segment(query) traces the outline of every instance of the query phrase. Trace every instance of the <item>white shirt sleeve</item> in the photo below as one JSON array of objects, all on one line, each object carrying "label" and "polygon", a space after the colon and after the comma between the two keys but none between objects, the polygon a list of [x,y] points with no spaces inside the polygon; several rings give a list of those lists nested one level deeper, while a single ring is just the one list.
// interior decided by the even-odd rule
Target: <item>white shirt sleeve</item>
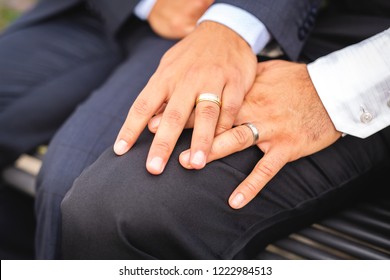
[{"label": "white shirt sleeve", "polygon": [[134,14],[139,18],[146,21],[153,7],[157,0],[140,0],[138,4],[136,6],[134,10]]},{"label": "white shirt sleeve", "polygon": [[241,36],[251,47],[254,53],[257,54],[262,50],[271,39],[271,35],[263,23],[256,17],[247,11],[229,4],[218,3],[211,6],[199,20],[198,24],[202,22],[207,20],[217,22],[222,24],[228,27],[233,30]]},{"label": "white shirt sleeve", "polygon": [[340,50],[318,59],[314,62],[308,65],[308,71],[315,87],[325,107],[337,130],[343,133],[362,138],[367,137],[390,125],[390,27],[389,29],[359,43]]}]

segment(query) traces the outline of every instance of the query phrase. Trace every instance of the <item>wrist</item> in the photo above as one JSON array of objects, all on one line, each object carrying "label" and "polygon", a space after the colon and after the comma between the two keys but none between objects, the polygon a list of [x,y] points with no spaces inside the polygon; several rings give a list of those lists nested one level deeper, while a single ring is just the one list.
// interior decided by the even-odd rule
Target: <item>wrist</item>
[{"label": "wrist", "polygon": [[267,44],[271,40],[271,36],[266,27],[260,20],[249,12],[245,10],[235,6],[228,4],[218,3],[213,5],[212,5],[198,21],[198,25],[199,24],[205,21],[213,21],[221,24],[233,30],[247,42],[250,46],[254,54],[258,54]]},{"label": "wrist", "polygon": [[248,49],[248,51],[252,52],[251,47],[245,39],[239,34],[235,31],[227,26],[218,22],[206,20],[207,21],[203,21],[198,24],[195,30],[202,32],[207,32],[212,35],[211,36],[217,40],[219,40],[219,38],[223,37],[223,40],[227,41],[231,44],[233,44],[237,46],[237,48],[246,49]]}]

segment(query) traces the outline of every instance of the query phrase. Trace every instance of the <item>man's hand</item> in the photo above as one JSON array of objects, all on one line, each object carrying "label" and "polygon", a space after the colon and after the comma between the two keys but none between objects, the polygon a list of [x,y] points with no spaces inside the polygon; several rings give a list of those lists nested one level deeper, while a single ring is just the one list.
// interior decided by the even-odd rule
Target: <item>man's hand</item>
[{"label": "man's hand", "polygon": [[[251,122],[259,130],[259,138],[256,144],[264,152],[264,156],[260,160],[252,172],[236,189],[232,194],[229,200],[231,207],[237,209],[243,207],[258,194],[261,190],[277,173],[287,163],[316,152],[327,147],[340,138],[341,133],[336,130],[323,105],[311,81],[305,65],[283,61],[271,61],[258,64],[256,81],[247,95],[235,121],[235,127],[215,137],[207,162],[215,160],[250,147],[253,143],[253,133],[248,127],[240,124]],[[188,150],[180,154],[180,163],[187,168],[192,168],[189,158],[190,154]],[[192,127],[191,119],[186,126]]]},{"label": "man's hand", "polygon": [[162,37],[169,39],[180,39],[184,37],[194,30],[199,19],[214,1],[215,0],[192,0],[188,1],[180,0],[157,0],[148,18],[148,21],[155,32]]},{"label": "man's hand", "polygon": [[[236,33],[222,24],[206,21],[198,26],[191,34],[187,36],[165,53],[158,68],[131,107],[127,118],[118,135],[114,148],[116,154],[121,155],[127,152],[134,144],[152,117],[164,108],[163,116],[156,122],[149,124],[156,133],[149,152],[146,165],[148,171],[153,174],[161,174],[192,112],[194,111],[194,128],[191,145],[190,160],[192,167],[198,169],[204,167],[215,135],[231,128],[245,96],[254,82],[257,64],[257,59],[249,45]],[[216,103],[204,101],[198,104],[194,110],[195,101],[200,94],[205,92],[212,93],[219,96],[222,102],[221,109]]]}]

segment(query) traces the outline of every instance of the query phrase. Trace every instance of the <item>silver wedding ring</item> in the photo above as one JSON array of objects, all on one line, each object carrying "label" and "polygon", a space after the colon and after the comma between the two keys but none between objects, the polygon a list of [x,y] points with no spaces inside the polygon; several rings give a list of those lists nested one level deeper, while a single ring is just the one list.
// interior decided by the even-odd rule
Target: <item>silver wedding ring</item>
[{"label": "silver wedding ring", "polygon": [[248,123],[243,123],[242,125],[246,126],[251,130],[253,137],[253,141],[252,145],[255,145],[257,142],[259,138],[259,132],[257,128],[252,123],[246,122]]},{"label": "silver wedding ring", "polygon": [[207,101],[212,102],[216,104],[220,107],[221,107],[221,103],[220,98],[218,95],[211,93],[203,93],[201,94],[200,94],[196,100],[196,101],[195,105],[199,105],[197,104],[204,101]]}]

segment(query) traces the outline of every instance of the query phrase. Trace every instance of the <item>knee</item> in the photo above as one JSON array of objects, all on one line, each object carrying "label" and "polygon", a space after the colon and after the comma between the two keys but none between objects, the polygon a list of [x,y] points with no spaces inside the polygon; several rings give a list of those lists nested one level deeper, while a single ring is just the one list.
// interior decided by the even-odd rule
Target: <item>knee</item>
[{"label": "knee", "polygon": [[155,209],[163,209],[164,199],[164,187],[160,186],[158,182],[153,182],[156,177],[147,173],[144,165],[142,171],[134,165],[138,165],[138,163],[133,162],[127,162],[126,157],[116,157],[110,147],[102,155],[98,160],[85,170],[74,182],[70,190],[66,195],[62,203],[62,211],[64,216],[73,216],[73,222],[77,219],[82,219],[82,224],[87,224],[99,219],[102,221],[101,226],[116,224],[115,227],[120,227],[124,225],[125,221],[132,221],[127,226],[139,229],[146,227],[140,223],[155,223],[156,213]]},{"label": "knee", "polygon": [[[65,258],[127,258],[133,256],[136,250],[139,257],[139,250],[151,256],[163,257],[162,247],[168,246],[169,241],[175,234],[174,229],[192,226],[189,217],[191,213],[190,207],[186,201],[186,192],[174,193],[181,187],[168,178],[164,178],[148,174],[143,161],[139,160],[128,161],[128,156],[116,157],[110,148],[92,165],[83,172],[81,176],[76,179],[71,189],[66,195],[61,204],[64,254]],[[90,244],[95,244],[92,251]]]}]

